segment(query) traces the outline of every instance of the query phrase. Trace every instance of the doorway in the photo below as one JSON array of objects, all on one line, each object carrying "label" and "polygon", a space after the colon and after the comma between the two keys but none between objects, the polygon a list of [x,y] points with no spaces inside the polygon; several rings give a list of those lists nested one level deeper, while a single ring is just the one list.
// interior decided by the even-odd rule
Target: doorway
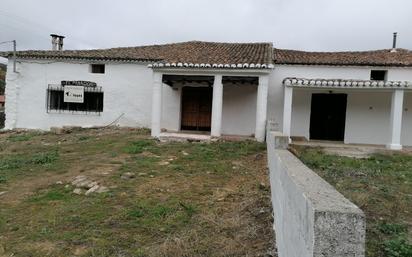
[{"label": "doorway", "polygon": [[311,108],[310,123],[310,139],[319,140],[344,141],[345,127],[346,114],[347,100],[347,94],[312,94]]},{"label": "doorway", "polygon": [[211,131],[211,119],[212,107],[213,89],[210,87],[183,87],[182,92],[181,122],[181,130],[204,131]]}]

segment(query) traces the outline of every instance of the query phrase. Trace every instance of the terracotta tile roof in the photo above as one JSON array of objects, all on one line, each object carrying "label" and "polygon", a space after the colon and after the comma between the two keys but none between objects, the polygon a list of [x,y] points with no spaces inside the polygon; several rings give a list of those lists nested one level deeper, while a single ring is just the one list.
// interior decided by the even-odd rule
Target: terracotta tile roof
[{"label": "terracotta tile roof", "polygon": [[401,67],[412,66],[412,51],[405,49],[399,49],[395,52],[391,52],[392,49],[387,49],[370,51],[348,52],[309,52],[293,50],[279,49],[274,49],[273,59],[275,64],[316,65],[326,65],[371,66],[396,66]]},{"label": "terracotta tile roof", "polygon": [[[155,63],[154,68],[162,67],[229,68],[270,68],[272,64],[317,65],[379,66],[408,66],[412,67],[412,51],[404,49],[399,49],[395,52],[391,52],[391,49],[387,49],[371,51],[347,52],[312,52],[282,49],[273,49],[271,43],[225,43],[194,41],[187,42],[133,47],[125,47],[105,49],[85,50],[45,51],[34,50],[17,52],[19,57],[38,59],[66,59],[103,60],[126,61]],[[0,52],[0,56],[7,57],[11,56],[11,52]]]},{"label": "terracotta tile roof", "polygon": [[[194,41],[160,45],[114,48],[109,49],[87,50],[44,51],[19,51],[17,56],[26,58],[55,59],[91,59],[106,60],[135,61],[152,62],[175,63],[212,64],[264,64],[268,65],[272,63],[272,52],[273,48],[271,43],[222,43]],[[1,52],[0,56],[10,56],[11,52]]]}]

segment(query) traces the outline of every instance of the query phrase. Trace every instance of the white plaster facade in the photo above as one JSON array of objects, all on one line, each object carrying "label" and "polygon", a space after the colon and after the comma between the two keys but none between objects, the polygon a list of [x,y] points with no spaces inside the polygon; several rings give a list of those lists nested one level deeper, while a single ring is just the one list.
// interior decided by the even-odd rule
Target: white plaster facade
[{"label": "white plaster facade", "polygon": [[[285,92],[283,81],[286,77],[370,80],[370,70],[381,69],[387,70],[387,80],[412,81],[412,68],[404,68],[337,66],[275,65],[274,69],[250,70],[238,70],[210,69],[206,70],[176,69],[153,69],[148,67],[147,63],[134,63],[106,62],[106,74],[94,74],[89,72],[90,61],[48,61],[20,59],[17,64],[18,73],[8,72],[6,92],[6,129],[23,128],[48,130],[52,127],[69,126],[105,126],[113,123],[122,126],[154,128],[153,135],[158,135],[162,129],[173,131],[180,131],[181,87],[174,88],[162,83],[161,74],[179,74],[188,75],[199,74],[218,77],[229,75],[259,77],[259,85],[216,85],[220,90],[213,93],[216,99],[221,98],[221,102],[214,102],[214,114],[212,118],[212,135],[233,135],[256,136],[260,141],[264,139],[266,120],[273,130],[290,130],[290,136],[309,137],[311,93],[331,91],[324,89],[294,89],[292,93]],[[334,92],[342,92],[348,94],[344,143],[379,144],[393,144],[391,131],[393,127],[391,122],[392,90],[374,90],[330,89]],[[46,113],[46,98],[48,84],[58,84],[63,80],[83,80],[96,82],[104,91],[104,112],[97,114]],[[412,124],[412,92],[405,90],[403,104],[395,106],[397,111],[402,110],[400,145],[412,145],[412,132],[408,129]],[[284,113],[290,113],[290,128],[283,122]],[[284,98],[292,102],[291,110],[284,109]],[[8,68],[12,70],[12,60]],[[152,124],[157,124],[155,129]]]},{"label": "white plaster facade", "polygon": [[[349,143],[386,145],[391,144],[390,132],[391,126],[391,101],[394,90],[390,89],[341,89],[327,88],[323,89],[313,88],[295,88],[293,91],[292,103],[290,136],[304,137],[309,139],[310,118],[311,106],[311,97],[313,93],[327,93],[331,91],[334,93],[343,93],[347,94],[347,102],[344,143]],[[287,65],[277,65],[272,73],[269,91],[268,106],[268,119],[274,130],[284,131],[285,127],[283,123],[284,105],[285,93],[285,88],[282,83],[285,78],[292,77],[315,79],[319,78],[328,79],[369,80],[371,70],[387,70],[387,81],[412,81],[412,68],[406,68],[371,67],[329,66]],[[405,93],[402,110],[402,125],[400,145],[412,146],[412,133],[408,128],[412,123],[412,116],[410,107],[412,104],[412,95],[408,88]]]}]

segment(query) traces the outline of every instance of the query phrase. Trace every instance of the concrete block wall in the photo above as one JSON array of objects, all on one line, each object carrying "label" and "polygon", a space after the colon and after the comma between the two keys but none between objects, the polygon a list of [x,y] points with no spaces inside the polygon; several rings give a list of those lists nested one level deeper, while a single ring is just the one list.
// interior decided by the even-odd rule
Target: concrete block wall
[{"label": "concrete block wall", "polygon": [[288,138],[283,136],[278,132],[269,132],[267,137],[268,159],[270,174],[272,201],[275,222],[274,226],[279,257],[363,257],[365,250],[365,217],[363,212],[355,205],[338,192],[329,184],[321,178],[286,149]]}]

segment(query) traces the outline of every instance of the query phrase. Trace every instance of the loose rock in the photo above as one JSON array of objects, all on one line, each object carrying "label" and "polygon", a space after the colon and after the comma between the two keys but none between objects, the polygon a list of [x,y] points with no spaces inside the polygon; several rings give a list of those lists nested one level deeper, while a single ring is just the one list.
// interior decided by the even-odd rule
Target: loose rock
[{"label": "loose rock", "polygon": [[82,181],[76,184],[77,187],[88,189],[90,188],[89,185],[92,185],[93,181],[89,180],[86,180]]},{"label": "loose rock", "polygon": [[257,161],[263,159],[264,155],[263,157],[263,154],[259,153],[255,155],[255,160]]},{"label": "loose rock", "polygon": [[94,181],[94,182],[89,183],[87,186],[88,189],[90,189],[98,185],[98,183]]},{"label": "loose rock", "polygon": [[82,193],[82,189],[78,188],[77,188],[73,190],[73,193],[79,195],[83,194]]},{"label": "loose rock", "polygon": [[95,184],[97,185],[95,185],[88,190],[86,191],[85,195],[88,195],[92,193],[97,191],[99,189],[99,185]]},{"label": "loose rock", "polygon": [[135,178],[135,173],[131,172],[125,172],[127,173],[123,173],[121,176],[122,179],[127,179],[125,180]]},{"label": "loose rock", "polygon": [[83,181],[87,179],[87,177],[82,175],[76,177],[75,178],[72,182],[72,185],[77,186],[77,184],[78,184]]},{"label": "loose rock", "polygon": [[95,192],[98,193],[102,193],[107,192],[110,190],[108,188],[104,186],[100,186]]},{"label": "loose rock", "polygon": [[0,191],[0,196],[1,196],[7,193],[7,191],[2,191],[1,193]]}]

